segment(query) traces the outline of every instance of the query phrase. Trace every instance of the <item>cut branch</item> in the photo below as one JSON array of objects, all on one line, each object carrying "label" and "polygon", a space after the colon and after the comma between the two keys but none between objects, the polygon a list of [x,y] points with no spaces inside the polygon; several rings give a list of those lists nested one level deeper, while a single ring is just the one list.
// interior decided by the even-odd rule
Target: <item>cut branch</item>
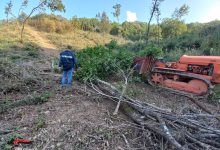
[{"label": "cut branch", "polygon": [[[90,86],[99,94],[108,98],[111,100],[117,101],[121,107],[120,107],[126,115],[128,115],[132,120],[143,128],[148,130],[158,137],[162,137],[177,149],[213,149],[215,150],[220,149],[219,138],[220,140],[220,134],[219,125],[215,125],[214,122],[210,125],[210,120],[215,120],[220,114],[197,114],[193,113],[187,114],[176,114],[166,109],[160,108],[151,104],[132,99],[126,95],[126,88],[121,92],[115,87],[111,84],[107,82],[100,80],[96,80],[96,84],[91,82]],[[128,81],[125,80],[125,84],[126,86]]]}]

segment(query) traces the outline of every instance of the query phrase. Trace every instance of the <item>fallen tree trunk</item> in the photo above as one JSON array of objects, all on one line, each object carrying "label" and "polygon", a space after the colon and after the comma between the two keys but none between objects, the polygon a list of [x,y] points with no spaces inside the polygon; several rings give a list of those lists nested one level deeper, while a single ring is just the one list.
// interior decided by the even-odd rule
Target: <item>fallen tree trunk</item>
[{"label": "fallen tree trunk", "polygon": [[123,94],[115,87],[111,84],[107,82],[101,80],[97,80],[95,84],[91,83],[93,89],[99,94],[117,102],[121,100],[121,108],[125,114],[129,116],[133,121],[142,126],[143,129],[147,129],[157,136],[165,139],[176,149],[208,149],[206,148],[215,149],[220,149],[220,129],[212,123],[211,125],[211,121],[216,120],[216,116],[219,116],[219,114],[215,115],[211,114],[194,114],[196,113],[178,115],[166,109],[160,108],[151,104],[146,103],[130,98],[123,93]]}]

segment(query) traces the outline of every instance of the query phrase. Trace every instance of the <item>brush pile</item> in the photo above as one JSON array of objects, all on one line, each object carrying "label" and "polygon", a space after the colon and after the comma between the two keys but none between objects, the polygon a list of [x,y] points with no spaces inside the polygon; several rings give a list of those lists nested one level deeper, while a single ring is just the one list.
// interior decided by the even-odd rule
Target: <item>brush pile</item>
[{"label": "brush pile", "polygon": [[[210,114],[200,111],[194,111],[192,112],[188,111],[182,114],[176,114],[170,110],[163,109],[150,104],[135,100],[124,95],[122,99],[121,108],[132,120],[142,127],[142,131],[146,131],[146,130],[150,133],[146,135],[146,139],[150,140],[152,145],[164,145],[168,143],[168,149],[178,149],[182,150],[189,149],[195,150],[200,149],[210,149],[215,150],[220,149],[220,126],[219,122],[220,114]],[[109,83],[101,80],[97,80],[96,83],[90,83],[91,87],[99,94],[117,102],[117,101],[121,100],[121,93],[116,87]]]}]

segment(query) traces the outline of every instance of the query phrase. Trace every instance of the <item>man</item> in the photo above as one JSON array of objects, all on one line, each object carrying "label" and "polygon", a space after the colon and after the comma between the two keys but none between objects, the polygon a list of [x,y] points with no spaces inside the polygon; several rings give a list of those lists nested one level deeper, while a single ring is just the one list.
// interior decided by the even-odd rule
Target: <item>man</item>
[{"label": "man", "polygon": [[70,87],[71,87],[72,83],[72,76],[74,72],[74,66],[76,66],[76,71],[78,67],[77,62],[77,60],[75,54],[75,53],[70,50],[71,48],[71,46],[67,46],[68,50],[66,50],[60,53],[59,69],[60,68],[62,67],[63,71],[63,75],[61,81],[61,83],[62,87],[66,86],[66,85]]}]

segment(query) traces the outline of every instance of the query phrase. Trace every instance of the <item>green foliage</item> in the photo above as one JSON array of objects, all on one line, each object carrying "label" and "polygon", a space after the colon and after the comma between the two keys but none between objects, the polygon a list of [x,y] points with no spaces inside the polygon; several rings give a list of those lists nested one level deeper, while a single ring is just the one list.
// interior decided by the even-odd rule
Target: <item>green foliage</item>
[{"label": "green foliage", "polygon": [[192,23],[188,25],[189,31],[178,36],[170,38],[166,38],[161,42],[161,46],[162,46],[164,51],[168,54],[170,54],[170,56],[166,55],[169,57],[173,56],[172,57],[175,59],[179,59],[173,55],[177,56],[185,54],[192,55],[220,55],[220,46],[219,42],[220,38],[220,21],[214,21],[209,23],[205,24]]},{"label": "green foliage", "polygon": [[212,101],[220,103],[220,85],[217,84],[217,86],[216,84],[211,95],[209,95],[209,97]]},{"label": "green foliage", "polygon": [[45,127],[46,126],[46,122],[45,119],[40,116],[34,121],[34,128],[36,131],[40,129]]},{"label": "green foliage", "polygon": [[[110,74],[113,74],[115,66],[112,66],[115,64],[115,60],[113,59],[111,54],[112,52],[112,50],[105,48],[101,46],[99,46],[92,48],[88,48],[84,49],[78,53],[77,52],[77,57],[80,64],[81,68],[76,74],[79,79],[87,80],[96,78],[98,77],[103,78]],[[108,65],[109,64],[111,65]]]},{"label": "green foliage", "polygon": [[170,52],[165,51],[163,55],[164,59],[167,61],[178,61],[181,56],[183,55],[187,55],[198,56],[203,55],[203,51],[199,51],[194,49],[195,50],[189,50],[175,49],[177,50],[169,51]]},{"label": "green foliage", "polygon": [[18,138],[23,138],[23,136],[19,134],[15,131],[11,133],[10,133],[3,137],[2,136],[1,142],[3,143],[0,143],[0,149],[3,150],[10,150],[14,147],[10,145],[8,145],[14,141],[12,140],[14,140]]},{"label": "green foliage", "polygon": [[149,46],[147,47],[143,50],[139,51],[138,54],[140,56],[145,56],[150,55],[155,56],[159,56],[163,54],[163,52],[161,48],[153,46]]},{"label": "green foliage", "polygon": [[113,12],[113,16],[117,18],[117,22],[119,23],[119,19],[121,8],[121,4],[116,4],[112,7],[116,10]]},{"label": "green foliage", "polygon": [[129,69],[131,66],[131,65],[133,62],[134,53],[131,52],[131,51],[124,49],[120,49],[118,50],[113,54],[116,59],[117,64],[116,62],[116,64],[118,69],[121,68],[119,69],[125,70]]},{"label": "green foliage", "polygon": [[129,68],[132,62],[133,55],[128,51],[119,49],[121,50],[114,51],[110,49],[106,48],[102,46],[98,46],[94,47],[91,47],[84,49],[78,53],[77,52],[77,57],[81,67],[77,72],[76,75],[78,79],[86,81],[88,80],[92,80],[98,78],[104,79],[105,78],[109,77],[114,74],[120,69],[125,69]]},{"label": "green foliage", "polygon": [[[144,93],[143,89],[140,88],[136,88],[133,86],[130,87],[129,86],[126,92],[126,94],[130,97],[136,97],[142,94],[144,94]],[[142,81],[143,81],[143,80],[142,79]]]},{"label": "green foliage", "polygon": [[137,41],[135,42],[130,42],[126,44],[119,46],[123,48],[123,49],[127,49],[134,52],[137,52],[144,49],[146,46],[146,42],[144,41]]},{"label": "green foliage", "polygon": [[116,23],[113,23],[111,28],[110,33],[112,35],[119,35],[120,33],[120,24]]},{"label": "green foliage", "polygon": [[171,38],[176,37],[186,32],[187,32],[187,27],[185,23],[176,19],[174,19],[166,18],[166,20],[165,18],[161,24],[163,38]]},{"label": "green foliage", "polygon": [[9,109],[11,109],[19,106],[30,105],[34,105],[41,104],[47,102],[50,97],[51,97],[51,93],[47,92],[44,93],[38,96],[36,96],[29,98],[21,100],[18,100],[14,102],[9,101],[5,101],[1,102],[2,104],[0,106],[0,113],[3,113]]},{"label": "green foliage", "polygon": [[46,3],[47,7],[51,9],[50,10],[54,12],[55,11],[61,11],[65,12],[65,7],[63,3],[62,4],[62,0],[47,0]]},{"label": "green foliage", "polygon": [[122,36],[125,38],[136,41],[144,38],[145,36],[146,31],[147,27],[147,24],[146,23],[136,22],[133,23],[129,22],[124,22],[123,24],[122,22],[121,29],[122,27],[121,32]]},{"label": "green foliage", "polygon": [[30,57],[34,58],[38,58],[40,54],[39,53],[39,48],[40,50],[39,46],[35,45],[37,44],[31,43],[26,43],[23,48],[24,51],[27,51],[27,56]]},{"label": "green foliage", "polygon": [[176,19],[181,19],[181,18],[189,13],[189,6],[185,4],[183,5],[178,9],[177,7],[172,15],[173,18]]},{"label": "green foliage", "polygon": [[117,41],[113,39],[114,40],[111,40],[107,45],[106,43],[106,47],[108,47],[110,49],[115,49],[117,46]]},{"label": "green foliage", "polygon": [[143,78],[143,76],[135,72],[132,77],[132,81],[135,82],[140,82],[144,81]]},{"label": "green foliage", "polygon": [[47,102],[50,97],[51,97],[51,93],[50,92],[46,92],[40,95],[41,96],[36,96],[31,99],[30,98],[30,102],[26,103],[30,105],[31,104],[38,105],[36,104],[41,104]]},{"label": "green foliage", "polygon": [[24,46],[23,50],[28,51],[38,51],[39,47],[39,46],[33,43],[26,43]]}]

